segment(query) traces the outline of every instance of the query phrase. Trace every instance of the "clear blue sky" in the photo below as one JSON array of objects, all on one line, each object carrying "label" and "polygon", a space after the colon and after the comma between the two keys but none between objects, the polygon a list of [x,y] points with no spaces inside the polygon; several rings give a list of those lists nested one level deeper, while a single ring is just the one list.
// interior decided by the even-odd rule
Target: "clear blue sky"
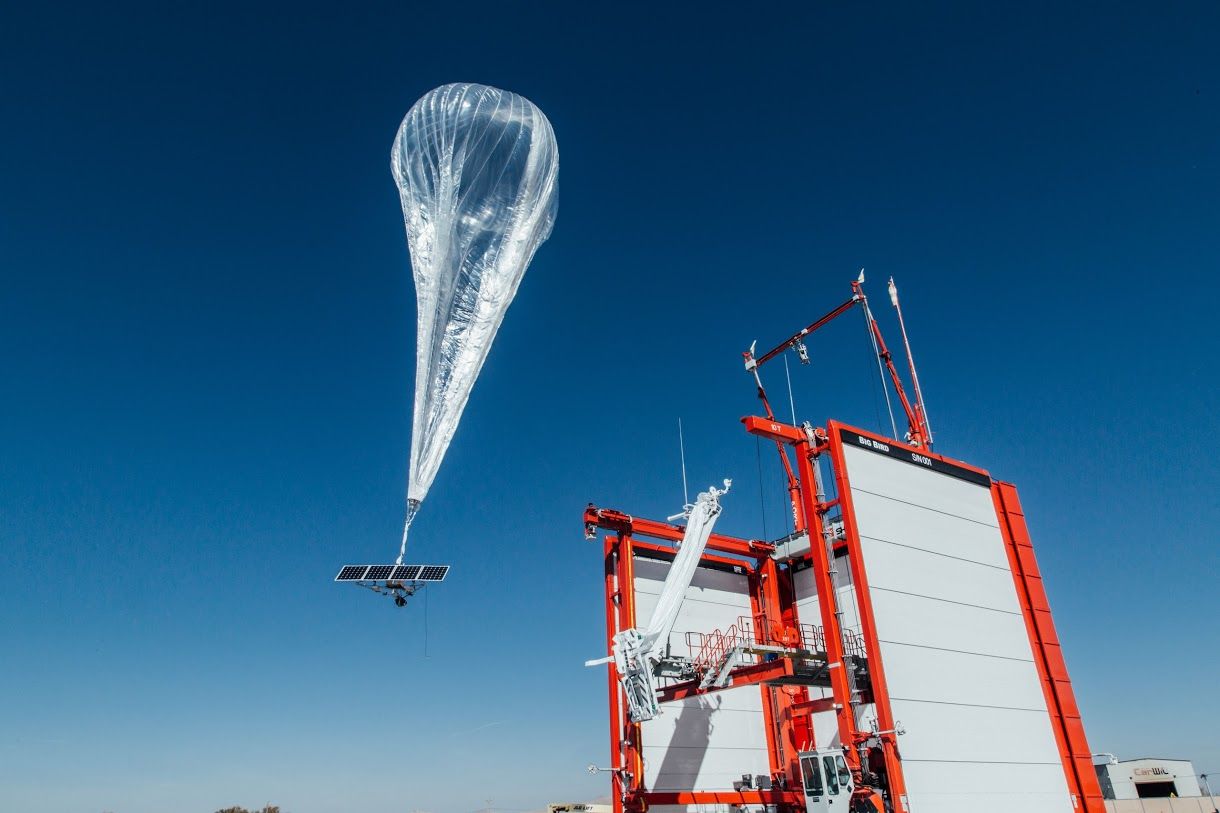
[{"label": "clear blue sky", "polygon": [[[756,406],[738,354],[755,338],[768,345],[843,299],[858,267],[868,267],[879,306],[888,274],[899,279],[940,449],[1020,485],[1093,748],[1129,756],[1185,757],[1220,774],[1217,630],[1217,272],[1220,262],[1220,13],[1214,3],[1060,8],[1060,4],[737,7],[734,13],[627,6],[346,5],[174,10],[163,4],[7,9],[0,20],[0,682],[0,809],[25,813],[197,811],[274,801],[297,813],[384,809],[464,813],[488,805],[513,810],[606,793],[582,768],[607,761],[604,673],[581,664],[603,652],[599,547],[581,539],[580,511],[588,500],[656,517],[680,506],[675,419],[684,417],[692,480],[738,479],[722,527],[738,534],[762,533],[754,443],[736,423]],[[414,299],[388,151],[399,120],[418,95],[451,80],[490,83],[528,95],[554,122],[562,159],[559,222],[523,283],[413,535],[414,557],[453,563],[451,580],[408,610],[330,580],[338,564],[393,555],[402,517],[413,379]],[[800,416],[878,425],[862,326],[852,318],[810,346],[823,374],[795,371]]]}]

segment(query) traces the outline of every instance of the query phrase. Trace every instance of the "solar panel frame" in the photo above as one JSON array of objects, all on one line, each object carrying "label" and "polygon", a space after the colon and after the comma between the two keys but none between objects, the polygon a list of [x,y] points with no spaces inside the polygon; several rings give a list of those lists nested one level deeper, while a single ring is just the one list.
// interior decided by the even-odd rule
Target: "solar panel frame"
[{"label": "solar panel frame", "polygon": [[426,565],[421,568],[419,576],[417,577],[419,581],[429,581],[438,582],[443,581],[446,576],[450,566],[446,565],[441,566],[435,565]]},{"label": "solar panel frame", "polygon": [[362,580],[370,566],[366,565],[344,565],[335,577],[335,581],[357,581]]}]

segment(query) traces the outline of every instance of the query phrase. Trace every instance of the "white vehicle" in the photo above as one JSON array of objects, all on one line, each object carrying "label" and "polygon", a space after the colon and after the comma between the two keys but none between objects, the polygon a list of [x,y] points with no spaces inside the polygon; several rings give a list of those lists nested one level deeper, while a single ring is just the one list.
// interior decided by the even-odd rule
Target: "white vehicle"
[{"label": "white vehicle", "polygon": [[852,776],[844,758],[842,749],[825,749],[813,751],[801,752],[799,756],[807,813],[834,813],[848,810],[854,787]]}]

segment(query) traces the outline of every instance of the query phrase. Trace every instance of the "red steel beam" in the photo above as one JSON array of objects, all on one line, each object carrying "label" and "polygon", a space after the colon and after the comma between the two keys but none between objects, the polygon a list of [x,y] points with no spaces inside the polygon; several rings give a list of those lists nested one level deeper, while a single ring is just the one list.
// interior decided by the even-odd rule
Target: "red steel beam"
[{"label": "red steel beam", "polygon": [[869,326],[878,346],[878,356],[884,363],[888,372],[905,416],[908,421],[908,440],[914,445],[928,452],[928,440],[923,418],[912,406],[906,394],[899,374],[893,362],[892,355],[885,343],[876,320],[871,315],[871,311],[868,311]]},{"label": "red steel beam", "polygon": [[771,350],[758,357],[756,364],[760,366],[786,350],[795,346],[806,336],[816,331],[844,313],[860,301],[861,297],[853,294],[853,297],[798,332]]},{"label": "red steel beam", "polygon": [[[619,631],[637,627],[634,581],[634,558],[631,551],[631,539],[621,534],[614,539],[617,547],[615,580]],[[620,700],[621,726],[619,730],[617,764],[626,770],[628,774],[618,776],[618,781],[628,785],[623,790],[630,791],[638,790],[643,782],[643,760],[640,724],[631,722]],[[615,685],[614,691],[621,691],[617,685],[618,679],[617,670],[609,670]],[[609,597],[607,611],[614,612],[615,597]],[[608,651],[612,651],[613,638],[608,643]]]},{"label": "red steel beam", "polygon": [[[611,509],[601,509],[591,504],[585,509],[584,520],[587,532],[594,528],[601,528],[632,536],[642,536],[676,542],[683,538],[686,527],[663,522],[639,518]],[[775,551],[774,545],[757,540],[746,540],[713,533],[706,546],[710,550],[751,558],[768,556]]]},{"label": "red steel beam", "polygon": [[889,783],[889,791],[896,813],[909,813],[906,800],[907,792],[898,746],[894,720],[873,610],[871,590],[865,566],[854,508],[850,481],[846,467],[841,429],[845,426],[831,420],[827,426],[830,456],[835,478],[836,491],[839,495],[841,516],[848,546],[848,559],[856,594],[861,628],[869,658],[869,679],[875,705],[877,724],[886,733],[879,735]]},{"label": "red steel beam", "polygon": [[[622,599],[617,584],[616,557],[620,542],[616,537],[607,535],[604,540],[604,577],[606,616],[606,636],[607,654],[613,654],[614,637],[618,631],[616,603]],[[608,680],[610,723],[610,763],[615,769],[624,765],[624,757],[622,737],[624,725],[620,702],[621,693],[616,664],[612,659],[608,665]],[[616,813],[622,813],[621,793],[613,793],[614,803],[612,810]],[[616,772],[611,774],[615,785],[620,783],[620,775]]]},{"label": "red steel beam", "polygon": [[810,714],[835,710],[837,701],[832,697],[822,698],[809,700],[792,704],[791,711],[794,715],[799,714]]},{"label": "red steel beam", "polygon": [[758,790],[742,791],[710,791],[648,792],[637,795],[649,805],[694,805],[703,804],[758,805],[770,804],[785,805],[795,805],[804,810],[805,801],[801,792],[775,790],[767,791]]},{"label": "red steel beam", "polygon": [[835,707],[837,724],[841,742],[846,748],[844,759],[855,774],[861,770],[860,757],[854,746],[859,742],[859,733],[851,704],[852,700],[851,686],[844,660],[843,640],[837,590],[831,575],[832,565],[827,547],[826,510],[819,504],[814,467],[817,463],[814,448],[807,438],[796,444],[796,455],[806,516],[814,519],[808,529],[813,576],[818,598],[818,607],[821,618],[832,690],[839,702]]},{"label": "red steel beam", "polygon": [[700,689],[698,680],[687,681],[661,689],[658,693],[658,701],[663,702],[670,702],[726,689],[755,684],[763,684],[793,677],[795,672],[790,658],[779,658],[773,661],[744,666],[732,671],[729,684],[722,688]]},{"label": "red steel beam", "polygon": [[807,440],[804,430],[798,427],[776,421],[765,417],[753,416],[748,416],[741,419],[748,433],[784,443],[793,444]]},{"label": "red steel beam", "polygon": [[[702,562],[709,562],[739,568],[747,575],[754,573],[755,567],[748,561],[709,554],[704,553],[700,558]],[[675,548],[641,541],[631,538],[632,550],[650,552],[664,556],[673,557],[676,553]]]},{"label": "red steel beam", "polygon": [[1086,813],[1104,813],[1103,795],[1093,767],[1091,752],[1053,622],[1045,589],[1015,485],[993,480],[992,493],[1029,638],[1035,657],[1035,665],[1040,677],[1069,788]]},{"label": "red steel beam", "polygon": [[[778,723],[783,717],[790,698],[764,683],[759,686],[764,722],[770,772],[773,777],[788,771],[784,762],[782,740],[783,736]],[[776,588],[776,564],[772,558],[759,563],[758,573],[749,582],[751,605],[755,630],[761,630],[765,636],[770,631],[765,628],[771,623],[769,619],[780,619],[781,609]]]}]

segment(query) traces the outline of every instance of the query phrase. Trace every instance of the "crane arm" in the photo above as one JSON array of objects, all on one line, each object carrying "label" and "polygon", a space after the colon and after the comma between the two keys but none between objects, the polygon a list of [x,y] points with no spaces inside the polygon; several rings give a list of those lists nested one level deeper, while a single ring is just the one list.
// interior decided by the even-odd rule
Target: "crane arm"
[{"label": "crane arm", "polygon": [[614,661],[627,701],[630,718],[634,723],[654,719],[660,712],[656,696],[654,668],[677,620],[688,589],[692,582],[721,510],[719,498],[730,490],[731,481],[726,479],[722,490],[712,487],[699,494],[694,504],[687,507],[687,522],[682,541],[662,588],[657,605],[646,628],[628,628],[614,635],[613,653],[609,657],[586,662],[587,667]]}]

